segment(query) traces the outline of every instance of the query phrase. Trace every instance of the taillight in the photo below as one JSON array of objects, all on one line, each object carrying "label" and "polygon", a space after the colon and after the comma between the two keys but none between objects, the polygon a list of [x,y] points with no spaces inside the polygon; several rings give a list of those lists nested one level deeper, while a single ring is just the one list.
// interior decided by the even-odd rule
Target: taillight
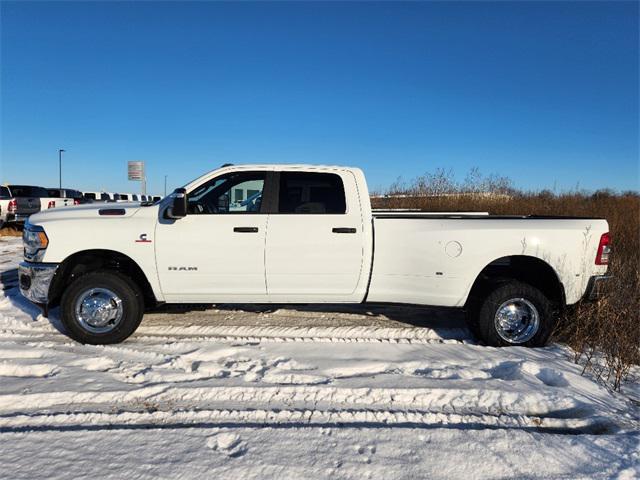
[{"label": "taillight", "polygon": [[609,261],[609,257],[611,252],[611,241],[609,231],[601,236],[599,244],[595,261],[595,265],[608,265]]},{"label": "taillight", "polygon": [[14,213],[17,207],[17,201],[15,198],[8,203],[8,205],[7,209],[8,213]]},{"label": "taillight", "polygon": [[55,206],[55,201],[49,201],[48,203],[48,207],[47,207],[48,209],[56,207]]},{"label": "taillight", "polygon": [[80,203],[79,199],[74,199],[73,202],[74,205],[79,205]]}]

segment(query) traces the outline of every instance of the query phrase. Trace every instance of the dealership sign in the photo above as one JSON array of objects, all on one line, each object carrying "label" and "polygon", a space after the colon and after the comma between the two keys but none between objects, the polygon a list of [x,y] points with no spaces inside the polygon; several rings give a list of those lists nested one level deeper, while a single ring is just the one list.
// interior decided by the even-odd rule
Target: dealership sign
[{"label": "dealership sign", "polygon": [[140,181],[144,181],[144,161],[128,161],[128,180]]}]

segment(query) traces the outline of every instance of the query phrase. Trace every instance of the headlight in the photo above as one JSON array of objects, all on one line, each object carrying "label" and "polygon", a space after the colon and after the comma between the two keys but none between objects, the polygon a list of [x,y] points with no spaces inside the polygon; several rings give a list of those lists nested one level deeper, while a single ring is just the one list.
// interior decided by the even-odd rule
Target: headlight
[{"label": "headlight", "polygon": [[28,261],[37,262],[41,260],[48,245],[49,241],[44,229],[40,226],[32,225],[26,222],[23,232],[24,258]]}]

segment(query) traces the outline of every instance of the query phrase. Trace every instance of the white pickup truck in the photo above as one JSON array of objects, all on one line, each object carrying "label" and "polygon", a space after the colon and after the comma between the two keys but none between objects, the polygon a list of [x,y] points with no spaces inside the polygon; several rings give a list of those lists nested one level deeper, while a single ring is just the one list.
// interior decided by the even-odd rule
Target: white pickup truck
[{"label": "white pickup truck", "polygon": [[557,313],[565,306],[594,296],[606,274],[610,250],[608,224],[604,219],[517,216],[459,213],[420,213],[372,211],[365,177],[360,169],[328,166],[245,165],[223,167],[198,178],[156,204],[122,203],[57,208],[32,216],[24,229],[25,262],[19,265],[19,282],[22,295],[46,308],[59,305],[62,320],[70,336],[83,343],[102,344],[121,342],[137,329],[145,309],[160,303],[340,303],[382,302],[466,308],[472,328],[487,345],[544,346],[554,325]]}]

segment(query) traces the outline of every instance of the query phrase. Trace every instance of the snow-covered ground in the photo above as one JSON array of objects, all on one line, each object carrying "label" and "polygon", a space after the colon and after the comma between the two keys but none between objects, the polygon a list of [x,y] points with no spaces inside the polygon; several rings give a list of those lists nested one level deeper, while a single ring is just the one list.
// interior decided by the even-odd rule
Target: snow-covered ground
[{"label": "snow-covered ground", "polygon": [[519,348],[495,349],[476,345],[458,314],[432,310],[372,307],[331,308],[225,307],[207,309],[170,307],[147,315],[135,336],[119,346],[81,346],[64,336],[55,310],[48,319],[19,295],[15,268],[20,259],[19,239],[0,239],[0,478],[201,478],[206,475],[217,478],[640,478],[640,444],[638,404],[580,375],[580,368],[570,362],[568,352],[558,346],[533,350]]}]

